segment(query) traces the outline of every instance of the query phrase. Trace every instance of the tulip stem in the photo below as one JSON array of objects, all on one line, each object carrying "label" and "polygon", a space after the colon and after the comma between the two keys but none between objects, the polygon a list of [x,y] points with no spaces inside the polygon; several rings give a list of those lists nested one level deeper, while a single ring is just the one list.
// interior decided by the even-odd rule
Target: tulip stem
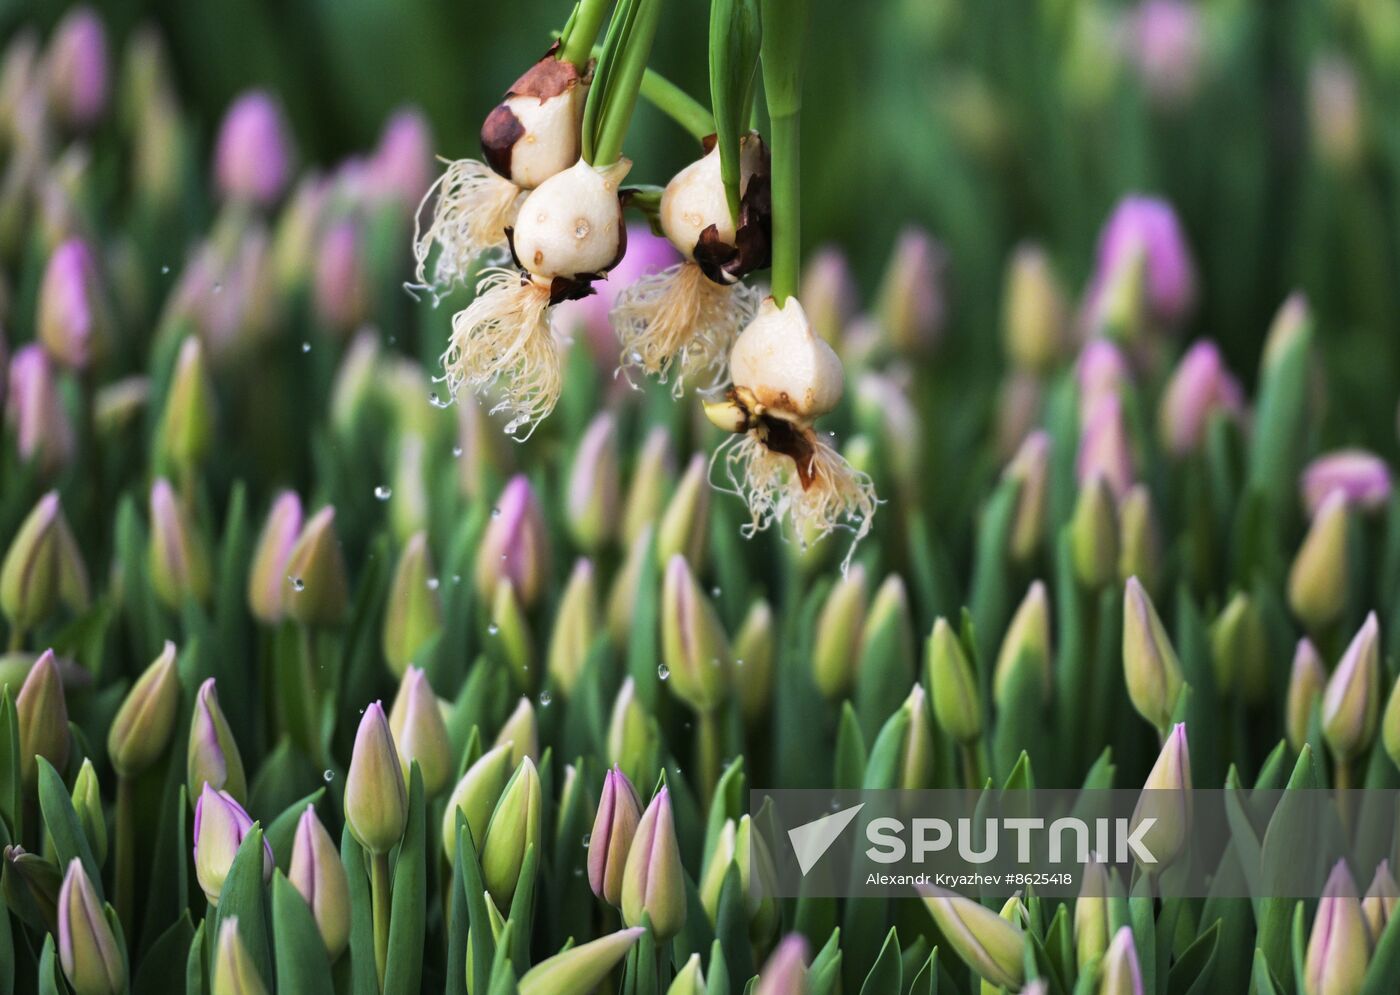
[{"label": "tulip stem", "polygon": [[800,283],[800,178],[799,161],[800,127],[799,115],[796,111],[771,118],[772,247],[771,256],[771,295],[780,307],[788,297],[797,293]]},{"label": "tulip stem", "polygon": [[128,935],[134,935],[134,924],[132,920],[132,902],[134,887],[136,829],[136,803],[134,785],[131,778],[118,774],[116,791],[115,836],[114,903],[117,915]]},{"label": "tulip stem", "polygon": [[386,971],[390,923],[390,891],[391,885],[388,853],[371,855],[371,889],[375,960],[380,990],[383,991]]},{"label": "tulip stem", "polygon": [[704,802],[708,806],[722,772],[722,737],[720,717],[717,709],[700,712],[697,742],[699,777],[699,784]]},{"label": "tulip stem", "polygon": [[16,653],[22,650],[24,638],[24,632],[23,627],[18,624],[12,624],[9,635],[8,642],[8,652],[12,653]]},{"label": "tulip stem", "polygon": [[586,70],[596,39],[613,0],[579,0],[564,30],[558,55],[558,59],[572,64],[582,72]]}]

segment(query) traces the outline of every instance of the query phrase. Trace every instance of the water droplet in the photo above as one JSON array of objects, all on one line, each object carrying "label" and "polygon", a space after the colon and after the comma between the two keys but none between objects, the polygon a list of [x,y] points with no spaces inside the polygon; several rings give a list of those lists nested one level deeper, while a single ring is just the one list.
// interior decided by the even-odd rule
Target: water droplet
[{"label": "water droplet", "polygon": [[745,661],[741,658],[737,658],[735,661],[735,668],[743,668]]},{"label": "water droplet", "polygon": [[429,577],[426,583],[429,590],[437,590],[440,585],[440,580],[436,577]]},{"label": "water droplet", "polygon": [[501,514],[501,511],[499,507],[493,507],[491,511],[491,518],[499,518]]},{"label": "water droplet", "polygon": [[487,630],[488,634],[494,636],[499,633],[499,626],[494,623],[488,625]]},{"label": "water droplet", "polygon": [[720,586],[714,586],[711,590],[711,594],[712,598],[718,599],[721,595],[722,592]]},{"label": "water droplet", "polygon": [[433,407],[440,408],[445,408],[448,406],[448,402],[440,397],[435,391],[429,395],[429,402]]},{"label": "water droplet", "polygon": [[461,574],[453,574],[452,581],[454,585],[460,584],[462,579]]},{"label": "water droplet", "polygon": [[380,501],[386,501],[392,496],[392,490],[388,486],[382,485],[377,485],[373,492],[376,499]]},{"label": "water droplet", "polygon": [[215,295],[221,293],[222,289],[222,283],[215,283],[213,286],[212,291]]},{"label": "water droplet", "polygon": [[171,267],[167,264],[161,266],[161,273],[167,275],[171,272]]},{"label": "water droplet", "polygon": [[323,773],[323,778],[326,783],[331,783],[334,779],[335,775],[333,770],[327,768]]},{"label": "water droplet", "polygon": [[670,676],[670,669],[665,663],[659,665],[657,669],[658,678],[662,681],[668,680]]},{"label": "water droplet", "polygon": [[582,844],[585,848],[590,845],[591,837],[591,833],[585,833],[582,837]]},{"label": "water droplet", "polygon": [[310,352],[312,348],[310,341],[304,341],[301,347],[301,351],[305,354]]},{"label": "water droplet", "polygon": [[540,707],[548,707],[552,701],[552,694],[547,690],[540,691],[539,700]]},{"label": "water droplet", "polygon": [[576,239],[583,239],[587,237],[591,231],[591,227],[586,219],[579,218],[576,222],[574,232]]},{"label": "water droplet", "polygon": [[463,448],[460,446],[454,446],[452,450],[452,454],[454,458],[460,458],[463,453]]},{"label": "water droplet", "polygon": [[288,576],[288,578],[294,590],[299,592],[304,590],[305,586],[304,582],[301,578]]}]

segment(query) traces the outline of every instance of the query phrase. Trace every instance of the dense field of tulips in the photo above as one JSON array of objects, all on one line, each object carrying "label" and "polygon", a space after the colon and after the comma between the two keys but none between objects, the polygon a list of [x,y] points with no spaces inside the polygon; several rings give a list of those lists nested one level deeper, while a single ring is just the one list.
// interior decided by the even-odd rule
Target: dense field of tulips
[{"label": "dense field of tulips", "polygon": [[[1183,0],[872,4],[891,54],[867,78],[889,100],[856,114],[828,76],[842,28],[826,0],[713,0],[705,20],[655,0],[524,5],[534,43],[495,54],[490,114],[439,128],[406,103],[362,152],[328,163],[288,122],[306,97],[251,88],[217,110],[186,98],[165,28],[110,23],[86,6],[5,28],[0,81],[0,993],[472,993],[476,995],[924,995],[994,991],[1065,995],[1386,995],[1400,990],[1397,860],[1331,866],[1322,896],[1167,895],[1146,872],[1092,869],[1077,899],[925,890],[884,897],[775,896],[773,812],[750,789],[1154,789],[1164,792],[1400,788],[1400,498],[1392,487],[1400,374],[1400,13],[1382,0],[1326,4]],[[1221,882],[1289,839],[1274,809],[1240,800]],[[709,70],[691,94],[667,79],[675,16],[701,25],[685,42]]]}]

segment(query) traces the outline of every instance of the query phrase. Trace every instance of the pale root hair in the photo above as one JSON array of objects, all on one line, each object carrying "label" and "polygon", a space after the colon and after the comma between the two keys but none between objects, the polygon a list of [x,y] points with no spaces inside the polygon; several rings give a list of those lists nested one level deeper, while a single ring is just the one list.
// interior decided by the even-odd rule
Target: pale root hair
[{"label": "pale root hair", "polygon": [[[439,298],[456,286],[467,281],[475,264],[485,255],[502,255],[507,249],[506,228],[513,225],[525,192],[482,162],[474,159],[447,161],[447,168],[427,191],[415,217],[414,253],[416,286]],[[421,220],[429,201],[435,197],[432,218],[425,232]],[[441,249],[432,257],[434,245]]]},{"label": "pale root hair", "polygon": [[[807,462],[812,482],[804,488],[793,457],[772,450],[764,443],[762,427],[729,437],[716,450],[711,459],[711,481],[718,490],[737,495],[747,504],[752,519],[741,528],[746,538],[777,524],[781,532],[791,531],[804,548],[840,528],[855,533],[842,564],[843,575],[849,566],[857,546],[870,530],[878,501],[870,476],[853,468],[827,441],[807,426],[801,429],[812,450]],[[716,466],[721,466],[729,487],[713,482]]]},{"label": "pale root hair", "polygon": [[756,315],[760,298],[757,291],[740,283],[721,285],[709,279],[698,264],[687,260],[656,273],[645,275],[622,291],[609,316],[621,344],[620,369],[625,372],[635,367],[671,385],[673,397],[681,397],[687,380],[701,382],[700,391],[714,390],[728,381],[727,361],[730,349],[741,331]]},{"label": "pale root hair", "polygon": [[463,385],[479,395],[494,391],[497,398],[489,413],[507,412],[510,417],[504,432],[513,435],[526,428],[525,439],[555,407],[562,388],[560,345],[550,327],[550,293],[512,269],[492,268],[483,271],[474,302],[453,317],[451,338],[442,358],[443,380],[453,398]]}]

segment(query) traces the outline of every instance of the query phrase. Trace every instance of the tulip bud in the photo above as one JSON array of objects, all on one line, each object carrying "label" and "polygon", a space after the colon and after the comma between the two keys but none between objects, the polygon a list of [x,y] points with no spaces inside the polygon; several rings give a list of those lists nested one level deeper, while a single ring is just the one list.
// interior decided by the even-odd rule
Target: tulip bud
[{"label": "tulip bud", "polygon": [[1134,481],[1133,461],[1127,429],[1123,419],[1121,403],[1116,396],[1105,396],[1097,402],[1089,412],[1082,428],[1077,459],[1077,479],[1082,487],[1095,476],[1101,477],[1108,486],[1116,501],[1121,501]]},{"label": "tulip bud", "polygon": [[702,713],[712,711],[722,703],[730,689],[732,660],[727,638],[713,605],[701,590],[683,556],[674,554],[666,565],[661,601],[662,655],[673,692],[695,710]]},{"label": "tulip bud", "polygon": [[1040,545],[1045,531],[1049,469],[1050,436],[1044,430],[1036,430],[1027,435],[1003,473],[1003,480],[1015,480],[1019,485],[1016,510],[1012,525],[1009,547],[1011,558],[1019,564],[1029,563]]},{"label": "tulip bud", "polygon": [[511,764],[518,765],[526,758],[537,762],[540,756],[537,715],[529,698],[522,697],[499,731],[494,745],[508,745],[511,749]]},{"label": "tulip bud", "polygon": [[759,599],[753,602],[734,640],[734,661],[736,669],[736,688],[744,720],[751,724],[757,723],[767,712],[772,692],[774,659],[776,654],[775,637],[772,610],[765,600]]},{"label": "tulip bud", "polygon": [[648,775],[658,746],[658,734],[655,720],[636,698],[635,682],[628,676],[622,683],[611,714],[607,737],[607,760],[617,766],[630,778],[639,778]]},{"label": "tulip bud", "polygon": [[33,665],[20,688],[15,700],[16,713],[18,717],[21,779],[26,788],[32,788],[37,782],[37,757],[42,757],[60,771],[66,767],[70,749],[68,714],[62,681],[52,649],[45,651]]},{"label": "tulip bud", "polygon": [[1217,687],[1226,695],[1237,684],[1246,702],[1257,705],[1268,690],[1268,654],[1267,635],[1262,614],[1246,592],[1236,592],[1210,630],[1210,639]]},{"label": "tulip bud", "polygon": [[293,584],[289,571],[291,557],[302,522],[302,506],[297,494],[287,489],[279,493],[273,502],[255,548],[250,570],[247,596],[251,613],[263,624],[276,625],[282,621]]},{"label": "tulip bud", "polygon": [[807,995],[809,990],[806,965],[807,947],[806,941],[800,934],[792,933],[783,938],[764,965],[753,988],[753,995]]},{"label": "tulip bud", "polygon": [[1306,995],[1343,995],[1362,991],[1370,953],[1366,922],[1353,880],[1344,861],[1338,861],[1329,876],[1315,914],[1303,964],[1303,988]]},{"label": "tulip bud", "polygon": [[862,564],[854,563],[843,577],[838,578],[826,598],[818,618],[812,646],[813,677],[818,688],[829,701],[838,701],[848,696],[854,683],[860,644],[867,608],[867,587],[865,570]]},{"label": "tulip bud", "polygon": [[601,628],[598,618],[597,596],[593,564],[588,559],[579,559],[575,565],[557,607],[547,655],[547,671],[561,693],[567,697],[572,694]]},{"label": "tulip bud", "polygon": [[1175,457],[1182,457],[1199,450],[1205,439],[1205,435],[1211,416],[1217,412],[1239,415],[1243,405],[1241,389],[1224,365],[1224,360],[1214,342],[1204,340],[1196,343],[1184,354],[1163,394],[1158,417],[1159,432],[1166,450]]},{"label": "tulip bud", "polygon": [[719,905],[725,879],[731,865],[736,866],[749,924],[749,937],[755,945],[764,946],[778,926],[778,908],[774,897],[776,874],[768,848],[761,835],[753,831],[751,818],[745,814],[736,825],[733,819],[727,820],[711,852],[707,855],[700,883],[701,902],[712,924],[718,923]]},{"label": "tulip bud", "polygon": [[1118,524],[1114,498],[1103,478],[1096,474],[1089,477],[1080,490],[1069,526],[1069,535],[1072,560],[1077,578],[1086,588],[1097,589],[1107,585],[1114,579],[1119,558],[1118,541]]},{"label": "tulip bud", "polygon": [[372,277],[367,271],[366,249],[361,221],[352,213],[348,213],[332,221],[322,233],[314,259],[313,302],[315,315],[323,327],[339,336],[347,336],[370,318],[374,307]]},{"label": "tulip bud", "polygon": [[1144,484],[1133,485],[1119,506],[1119,577],[1125,583],[1130,577],[1137,577],[1148,591],[1155,589],[1161,572],[1162,557],[1161,542],[1150,493]]},{"label": "tulip bud", "polygon": [[900,709],[908,719],[908,731],[905,738],[899,766],[899,787],[908,790],[914,790],[930,787],[933,775],[935,743],[933,739],[929,706],[923,685],[916,683]]},{"label": "tulip bud", "polygon": [[649,918],[651,928],[659,941],[663,942],[678,934],[684,925],[686,914],[685,886],[668,787],[663,786],[653,798],[640,820],[626,861],[622,883],[621,905],[624,921],[633,926],[643,925],[644,916]]},{"label": "tulip bud", "polygon": [[707,989],[705,979],[701,969],[700,954],[693,953],[676,975],[667,990],[666,995],[706,995]]},{"label": "tulip bud", "polygon": [[1017,925],[976,902],[942,889],[927,887],[923,892],[923,900],[944,938],[961,959],[976,973],[988,983],[1015,991],[1020,990],[1024,980],[1024,963],[1022,930]]},{"label": "tulip bud", "polygon": [[231,916],[221,921],[215,947],[210,987],[211,995],[267,995],[268,991],[239,933],[237,916]]},{"label": "tulip bud", "polygon": [[1132,928],[1126,925],[1119,928],[1108,948],[1101,966],[1098,995],[1143,995],[1144,989],[1141,971],[1133,939]]},{"label": "tulip bud", "polygon": [[318,818],[313,805],[308,805],[298,821],[287,878],[309,907],[331,962],[337,959],[348,945],[350,905],[348,878],[337,847]]},{"label": "tulip bud", "polygon": [[1379,627],[1376,615],[1372,611],[1354,637],[1327,683],[1322,703],[1322,733],[1340,761],[1346,762],[1365,753],[1375,735],[1379,714]]},{"label": "tulip bud", "polygon": [[402,677],[409,668],[417,652],[423,649],[441,630],[443,624],[441,599],[436,590],[436,579],[425,533],[420,531],[410,538],[401,555],[394,576],[386,609],[383,633],[383,652],[392,672]]},{"label": "tulip bud", "polygon": [[1305,345],[1309,342],[1313,324],[1312,311],[1306,295],[1295,290],[1283,303],[1274,318],[1268,331],[1260,363],[1261,376],[1272,370],[1299,344]]},{"label": "tulip bud", "polygon": [[1131,380],[1128,364],[1119,347],[1107,339],[1096,338],[1089,341],[1080,353],[1075,372],[1079,395],[1079,411],[1081,422],[1087,421],[1090,414],[1104,397],[1120,398],[1123,390]]},{"label": "tulip bud", "polygon": [[1016,668],[1023,665],[1031,667],[1034,672],[1040,675],[1044,693],[1048,697],[1050,690],[1050,624],[1048,596],[1044,584],[1038,580],[1031,584],[1007,629],[997,656],[993,677],[993,697],[999,704],[1005,701],[1010,677]]},{"label": "tulip bud", "polygon": [[171,738],[180,701],[180,687],[176,666],[176,646],[167,639],[161,653],[131,688],[113,720],[108,737],[108,754],[114,768],[121,777],[134,777],[150,767],[164,752]]},{"label": "tulip bud", "polygon": [[287,568],[292,580],[292,593],[286,600],[287,611],[291,618],[305,626],[336,625],[343,621],[348,605],[348,584],[345,565],[339,539],[335,530],[335,509],[327,505],[307,521],[292,549]]},{"label": "tulip bud", "polygon": [[50,102],[58,117],[72,128],[86,129],[95,124],[107,105],[110,88],[110,78],[105,28],[101,19],[91,7],[81,6],[70,10],[54,29],[45,66]]},{"label": "tulip bud", "polygon": [[75,444],[73,424],[60,394],[53,365],[43,348],[36,344],[29,344],[16,351],[9,364],[7,417],[15,432],[16,447],[22,462],[34,464],[42,476],[51,477],[72,459]]},{"label": "tulip bud", "polygon": [[616,648],[625,647],[630,637],[634,609],[643,575],[651,562],[649,557],[653,527],[648,523],[628,547],[625,560],[616,575],[609,593],[606,611],[608,635]]},{"label": "tulip bud", "polygon": [[1134,576],[1126,584],[1124,602],[1123,651],[1125,680],[1131,701],[1140,715],[1161,732],[1170,725],[1182,684],[1181,668],[1174,648],[1151,599]]},{"label": "tulip bud", "polygon": [[187,782],[190,798],[200,797],[206,784],[242,803],[247,794],[245,774],[241,756],[227,721],[218,701],[215,678],[206,679],[198,690],[191,725],[187,756]]},{"label": "tulip bud", "polygon": [[203,603],[209,598],[211,583],[211,568],[203,537],[193,526],[168,481],[161,477],[153,484],[150,499],[151,533],[148,549],[148,568],[152,587],[159,598],[171,611],[180,611],[188,598]]},{"label": "tulip bud", "polygon": [[89,602],[88,580],[76,542],[65,518],[56,492],[48,492],[37,504],[21,524],[0,567],[0,606],[13,627],[21,630],[35,625],[46,619],[60,600],[76,611],[84,610]]},{"label": "tulip bud", "polygon": [[442,839],[448,865],[455,865],[457,851],[456,826],[456,812],[461,810],[471,833],[473,844],[478,850],[484,840],[489,821],[511,773],[511,748],[507,743],[492,748],[484,753],[469,767],[450,795],[444,812]]},{"label": "tulip bud", "polygon": [[535,965],[521,977],[516,987],[519,995],[588,995],[600,986],[628,953],[646,930],[635,927],[620,930],[595,940],[572,947]]},{"label": "tulip bud", "polygon": [[1003,339],[1005,351],[1013,366],[1040,373],[1049,372],[1063,357],[1068,328],[1068,306],[1063,288],[1043,247],[1032,243],[1022,243],[1013,253],[1007,271],[1003,295]]},{"label": "tulip bud", "polygon": [[1172,728],[1146,781],[1130,822],[1133,826],[1140,825],[1148,818],[1156,819],[1155,823],[1140,835],[1144,848],[1157,859],[1154,865],[1139,861],[1146,873],[1158,875],[1174,862],[1185,847],[1192,817],[1192,781],[1185,723],[1179,723]]},{"label": "tulip bud", "polygon": [[820,248],[805,264],[799,297],[804,303],[809,319],[818,335],[834,347],[840,342],[844,329],[854,313],[858,296],[847,258],[840,248],[833,245]]},{"label": "tulip bud", "polygon": [[1382,860],[1377,867],[1371,883],[1362,901],[1362,912],[1365,919],[1373,948],[1379,944],[1383,932],[1394,914],[1400,898],[1400,887],[1390,873],[1388,860]]},{"label": "tulip bud", "polygon": [[536,684],[536,676],[532,669],[534,650],[530,629],[513,587],[508,580],[504,578],[498,581],[490,608],[490,623],[487,632],[499,646],[499,654],[509,666],[520,689],[529,690]]},{"label": "tulip bud", "polygon": [[1307,103],[1309,132],[1320,158],[1334,168],[1345,170],[1355,166],[1361,159],[1366,147],[1366,120],[1360,82],[1353,66],[1344,58],[1333,54],[1317,58],[1308,72]]},{"label": "tulip bud", "polygon": [[541,592],[548,572],[548,547],[543,517],[529,479],[518,474],[508,482],[496,506],[492,509],[491,518],[479,545],[475,569],[476,590],[483,595],[495,591],[498,580],[508,580],[521,604],[527,607],[533,604]]},{"label": "tulip bud", "polygon": [[950,737],[963,744],[973,743],[980,737],[982,729],[982,709],[977,680],[959,639],[945,619],[940,617],[936,620],[927,647],[928,672],[927,680],[932,693],[933,709],[939,725]]},{"label": "tulip bud", "polygon": [[[375,401],[382,361],[378,333],[372,329],[363,329],[354,336],[345,350],[332,385],[330,404],[330,422],[341,436],[351,436],[367,414],[367,410]],[[476,406],[463,405],[463,412]]]},{"label": "tulip bud", "polygon": [[682,556],[698,570],[703,570],[708,538],[709,498],[711,490],[707,478],[708,460],[705,455],[697,453],[690,460],[657,526],[656,539],[657,563],[664,566],[676,556]]},{"label": "tulip bud", "polygon": [[1319,457],[1308,464],[1301,477],[1301,495],[1306,510],[1311,517],[1315,517],[1333,491],[1341,491],[1348,504],[1369,513],[1384,509],[1390,500],[1392,489],[1391,475],[1388,465],[1376,455],[1361,449],[1344,449]]},{"label": "tulip bud", "polygon": [[621,905],[624,868],[642,814],[640,800],[631,782],[617,765],[606,773],[600,801],[588,842],[588,873],[590,886],[595,895],[616,908]]},{"label": "tulip bud", "polygon": [[38,339],[55,362],[70,369],[81,370],[104,357],[108,345],[110,318],[93,250],[82,239],[74,237],[64,242],[52,253],[45,270],[39,292],[38,315]]},{"label": "tulip bud", "polygon": [[214,173],[216,181],[224,197],[236,201],[245,201],[261,207],[271,207],[283,193],[291,174],[291,143],[281,109],[270,95],[262,90],[245,92],[230,107],[221,124],[215,151]]},{"label": "tulip bud", "polygon": [[[218,905],[223,885],[237,853],[245,838],[253,831],[255,823],[238,802],[225,791],[216,791],[206,782],[196,804],[193,831],[194,861],[198,882],[211,905]],[[263,838],[264,858],[263,881],[269,881],[275,864],[270,845]]]},{"label": "tulip bud", "polygon": [[176,360],[160,428],[161,452],[175,466],[188,467],[199,463],[207,454],[213,439],[214,424],[213,389],[200,340],[192,334],[183,341]]},{"label": "tulip bud", "polygon": [[1289,605],[1310,630],[1322,629],[1339,619],[1345,606],[1347,592],[1348,562],[1347,537],[1349,513],[1346,497],[1341,491],[1335,491],[1320,506],[1290,570],[1288,585]]},{"label": "tulip bud", "polygon": [[346,782],[344,803],[346,821],[356,841],[373,855],[387,854],[404,835],[408,814],[408,801],[402,766],[391,729],[380,702],[376,701],[366,709],[358,729]]},{"label": "tulip bud", "polygon": [[126,970],[120,944],[113,930],[114,917],[100,901],[80,859],[74,858],[68,864],[59,893],[58,906],[58,953],[63,972],[75,995],[118,995],[127,990]]},{"label": "tulip bud", "polygon": [[542,803],[540,782],[535,765],[528,756],[522,759],[505,787],[488,823],[481,851],[482,876],[488,892],[499,908],[508,908],[516,887],[528,847],[534,846],[538,853],[541,837]]},{"label": "tulip bud", "polygon": [[[1286,731],[1289,744],[1295,753],[1300,752],[1307,740],[1313,707],[1320,701],[1327,679],[1327,675],[1318,652],[1306,637],[1298,641],[1293,659],[1287,696],[1286,711]],[[1396,720],[1400,723],[1400,713]]]},{"label": "tulip bud", "polygon": [[901,232],[884,274],[878,296],[877,313],[892,346],[899,352],[908,354],[928,352],[936,343],[944,321],[943,279],[947,266],[946,252],[926,231],[910,227]]},{"label": "tulip bud", "polygon": [[389,724],[399,754],[405,785],[409,781],[412,761],[417,761],[421,770],[425,795],[431,799],[446,787],[453,773],[452,750],[442,711],[422,669],[410,665],[404,674],[390,713]]},{"label": "tulip bud", "polygon": [[1179,324],[1193,307],[1196,295],[1194,267],[1189,248],[1175,212],[1166,200],[1136,195],[1122,199],[1100,233],[1095,273],[1090,299],[1103,297],[1115,277],[1136,258],[1140,259],[1147,317],[1155,328],[1170,328]]},{"label": "tulip bud", "polygon": [[1083,875],[1079,893],[1075,900],[1073,925],[1077,966],[1082,973],[1091,962],[1103,955],[1108,947],[1111,926],[1109,912],[1109,878],[1104,865],[1094,854],[1092,859],[1083,866]]},{"label": "tulip bud", "polygon": [[632,469],[632,474],[622,515],[621,538],[630,545],[635,545],[640,535],[659,518],[673,471],[672,466],[673,460],[670,434],[663,426],[655,426],[647,433]]},{"label": "tulip bud", "polygon": [[399,109],[386,121],[367,169],[368,185],[372,196],[398,202],[405,211],[416,211],[431,183],[433,136],[428,122],[422,113],[412,106]]},{"label": "tulip bud", "polygon": [[616,531],[619,506],[620,478],[616,423],[613,414],[603,412],[592,421],[580,439],[570,471],[565,498],[565,519],[572,536],[581,548],[595,553]]},{"label": "tulip bud", "polygon": [[107,852],[108,837],[98,779],[90,758],[84,758],[74,782],[71,798],[79,824],[98,864],[104,863]]}]

